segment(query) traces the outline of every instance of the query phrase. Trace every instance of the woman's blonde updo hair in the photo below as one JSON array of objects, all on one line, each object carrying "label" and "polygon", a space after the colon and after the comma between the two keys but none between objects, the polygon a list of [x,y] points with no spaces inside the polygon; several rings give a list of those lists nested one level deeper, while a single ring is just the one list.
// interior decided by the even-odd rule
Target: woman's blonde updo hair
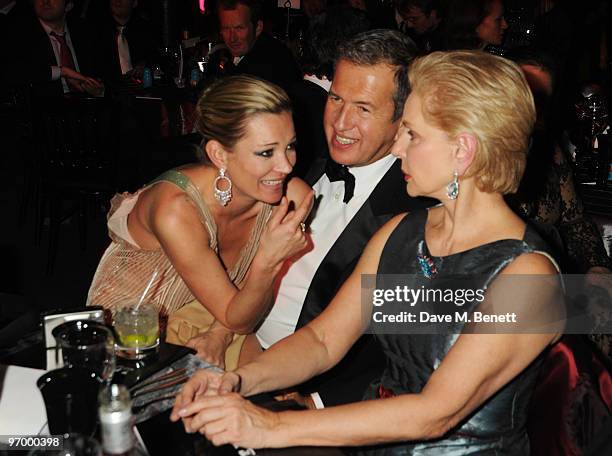
[{"label": "woman's blonde updo hair", "polygon": [[285,91],[276,85],[253,76],[243,75],[238,75],[221,79],[213,83],[203,91],[196,108],[197,116],[197,128],[203,137],[202,145],[213,139],[222,144],[225,148],[230,149],[244,136],[249,118],[254,115],[263,113],[278,114],[285,112],[291,112],[291,103]]},{"label": "woman's blonde updo hair", "polygon": [[409,79],[412,91],[421,99],[424,119],[445,132],[452,140],[462,133],[471,133],[477,138],[478,146],[474,159],[464,177],[474,177],[476,185],[481,191],[505,194],[516,192],[524,171],[530,135],[534,127],[536,116],[532,93],[520,68],[509,60],[480,51],[454,51],[450,52],[436,52],[415,60],[409,69]]}]

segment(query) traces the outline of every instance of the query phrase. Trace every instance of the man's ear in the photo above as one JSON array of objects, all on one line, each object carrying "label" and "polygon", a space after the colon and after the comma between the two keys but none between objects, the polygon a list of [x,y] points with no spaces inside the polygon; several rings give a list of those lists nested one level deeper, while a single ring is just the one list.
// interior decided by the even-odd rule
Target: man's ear
[{"label": "man's ear", "polygon": [[256,27],[255,32],[256,37],[259,37],[263,30],[264,25],[262,20],[258,20]]},{"label": "man's ear", "polygon": [[455,153],[456,168],[458,173],[460,176],[464,174],[475,159],[475,155],[478,148],[478,140],[472,133],[460,133],[456,140],[458,147]]},{"label": "man's ear", "polygon": [[227,152],[223,146],[216,140],[209,140],[205,146],[205,152],[212,163],[218,168],[227,168]]}]

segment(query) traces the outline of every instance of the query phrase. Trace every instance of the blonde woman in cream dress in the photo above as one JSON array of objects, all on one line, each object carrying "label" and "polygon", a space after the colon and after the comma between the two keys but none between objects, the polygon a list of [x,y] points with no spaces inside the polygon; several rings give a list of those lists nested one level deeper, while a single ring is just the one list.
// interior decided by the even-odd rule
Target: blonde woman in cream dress
[{"label": "blonde woman in cream dress", "polygon": [[304,221],[312,205],[312,190],[301,180],[288,177],[296,160],[295,139],[290,102],[284,91],[275,85],[250,76],[234,76],[215,83],[204,92],[197,105],[199,131],[203,137],[203,159],[201,163],[164,173],[137,193],[117,195],[112,201],[108,224],[111,243],[101,260],[89,291],[88,305],[101,305],[112,313],[125,303],[138,301],[149,281],[156,276],[145,300],[158,309],[162,321],[168,318],[166,341],[193,347],[202,358],[228,370],[237,366],[244,335],[251,333],[268,309],[274,280],[284,262],[307,246]]}]

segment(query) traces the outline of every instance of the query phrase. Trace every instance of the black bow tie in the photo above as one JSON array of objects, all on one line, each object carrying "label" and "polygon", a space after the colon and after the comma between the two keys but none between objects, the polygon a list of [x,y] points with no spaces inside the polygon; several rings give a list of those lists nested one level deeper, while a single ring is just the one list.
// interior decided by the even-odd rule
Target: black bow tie
[{"label": "black bow tie", "polygon": [[342,180],[344,183],[344,195],[343,202],[348,203],[353,196],[355,185],[355,178],[353,174],[351,174],[347,166],[338,164],[331,159],[328,159],[326,163],[325,172],[330,182],[333,182]]}]

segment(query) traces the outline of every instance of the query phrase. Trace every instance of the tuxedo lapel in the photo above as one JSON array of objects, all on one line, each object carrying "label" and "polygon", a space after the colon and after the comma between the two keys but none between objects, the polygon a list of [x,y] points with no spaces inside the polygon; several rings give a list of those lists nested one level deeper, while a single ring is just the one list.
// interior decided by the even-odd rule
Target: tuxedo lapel
[{"label": "tuxedo lapel", "polygon": [[374,215],[370,202],[366,201],[334,244],[320,265],[314,276],[303,304],[296,328],[302,327],[321,313],[332,299],[341,285],[351,273],[368,241],[374,233],[388,218]]},{"label": "tuxedo lapel", "polygon": [[[400,168],[400,162],[396,161],[383,177],[370,196],[344,230],[321,263],[314,276],[303,304],[297,327],[303,326],[321,313],[335,294],[340,286],[348,277],[353,270],[362,252],[370,239],[377,230],[393,216],[422,204],[406,195],[404,182]],[[313,176],[322,175],[322,171],[317,171],[321,165],[317,163],[317,169],[311,169]],[[326,160],[321,160],[323,164],[322,169]]]}]

